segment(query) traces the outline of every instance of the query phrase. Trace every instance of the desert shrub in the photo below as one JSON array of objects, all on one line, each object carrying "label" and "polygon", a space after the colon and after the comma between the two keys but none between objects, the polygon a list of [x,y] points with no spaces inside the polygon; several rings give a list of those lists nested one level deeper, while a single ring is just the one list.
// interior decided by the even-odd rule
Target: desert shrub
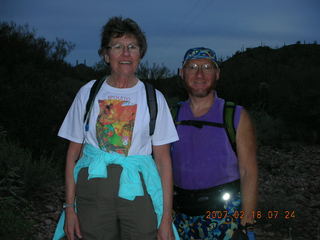
[{"label": "desert shrub", "polygon": [[167,97],[166,100],[169,107],[170,108],[174,107],[175,106],[180,102],[182,101],[177,97],[170,97],[172,98]]},{"label": "desert shrub", "polygon": [[6,198],[0,197],[0,239],[5,240],[13,240],[11,239],[20,240],[30,240],[34,239],[32,236],[34,232],[33,226],[34,222],[31,220],[25,217],[26,206],[22,207],[20,203],[14,198],[10,197]]},{"label": "desert shrub", "polygon": [[59,144],[56,135],[59,127],[69,107],[76,92],[83,83],[78,79],[80,75],[85,79],[89,80],[93,79],[94,70],[87,67],[74,68],[63,60],[73,48],[73,44],[62,39],[57,38],[55,42],[50,42],[43,38],[37,37],[34,31],[31,31],[28,26],[18,26],[13,23],[0,23],[0,43],[2,47],[0,57],[0,80],[1,84],[0,95],[0,125],[4,126],[7,131],[10,138],[19,142],[20,145],[31,150],[33,159],[38,159],[44,154],[52,153]]},{"label": "desert shrub", "polygon": [[251,111],[250,114],[255,126],[257,139],[259,144],[264,145],[280,145],[285,138],[286,140],[286,133],[287,131],[284,124],[282,120],[277,118],[273,117],[264,111]]},{"label": "desert shrub", "polygon": [[57,179],[61,177],[61,173],[53,162],[51,158],[45,157],[41,157],[37,160],[32,159],[32,155],[30,151],[22,148],[17,144],[10,142],[2,136],[0,142],[0,188],[1,196],[7,197],[8,196],[12,196],[21,201],[24,202],[28,199],[39,197],[45,191],[49,191],[56,183]]},{"label": "desert shrub", "polygon": [[61,173],[53,162],[53,158],[43,156],[38,159],[34,160],[30,150],[20,147],[18,143],[10,142],[6,137],[6,131],[0,126],[0,239],[23,239],[32,240],[36,230],[34,229],[35,223],[30,217],[30,213],[34,211],[34,203],[40,201],[45,201],[48,195],[43,193],[49,192],[60,183]]}]

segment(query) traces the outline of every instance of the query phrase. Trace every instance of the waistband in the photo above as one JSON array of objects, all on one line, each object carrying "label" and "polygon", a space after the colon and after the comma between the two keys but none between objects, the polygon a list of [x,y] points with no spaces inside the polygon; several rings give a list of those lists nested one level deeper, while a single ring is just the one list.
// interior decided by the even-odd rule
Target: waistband
[{"label": "waistband", "polygon": [[233,190],[240,191],[240,179],[227,183],[223,184],[209,188],[203,189],[198,189],[194,190],[184,189],[177,186],[174,186],[174,190],[182,194],[203,194],[220,191],[225,190]]},{"label": "waistband", "polygon": [[188,190],[180,188],[175,186],[174,191],[174,197],[173,206],[174,210],[178,213],[184,213],[190,216],[200,216],[204,215],[208,211],[222,211],[227,210],[229,205],[230,205],[229,200],[232,202],[237,198],[235,197],[240,196],[240,180],[235,181],[213,187],[211,188],[195,190]]},{"label": "waistband", "polygon": [[74,169],[74,174],[75,182],[77,182],[78,173],[83,168],[88,167],[88,179],[97,178],[107,178],[108,174],[106,170],[107,166],[111,164],[116,164],[122,166],[123,170],[120,177],[119,197],[132,200],[137,196],[143,196],[144,194],[139,174],[141,172],[146,183],[148,192],[150,195],[161,190],[161,183],[155,163],[150,155],[140,155],[126,156],[116,153],[109,153],[101,150],[87,143],[84,148],[83,155],[77,163]]},{"label": "waistband", "polygon": [[97,178],[107,178],[107,166],[110,164],[116,164],[122,166],[123,168],[120,178],[119,189],[118,196],[128,200],[134,200],[136,196],[143,196],[144,194],[139,172],[141,172],[145,182],[147,191],[150,195],[158,218],[158,222],[161,221],[163,206],[161,181],[155,163],[150,155],[140,155],[126,156],[116,153],[109,153],[101,150],[87,143],[84,148],[83,155],[77,163],[74,169],[74,174],[75,182],[77,182],[78,173],[83,167],[88,167],[88,179]]}]

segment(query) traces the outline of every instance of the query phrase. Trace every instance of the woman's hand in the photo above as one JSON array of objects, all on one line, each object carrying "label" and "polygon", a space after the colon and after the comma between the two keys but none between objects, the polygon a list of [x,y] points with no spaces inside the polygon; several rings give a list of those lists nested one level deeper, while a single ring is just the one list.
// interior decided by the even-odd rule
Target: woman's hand
[{"label": "woman's hand", "polygon": [[65,232],[68,240],[75,240],[75,236],[81,239],[82,237],[80,230],[80,228],[79,221],[74,209],[72,208],[66,208],[66,215],[64,229]]},{"label": "woman's hand", "polygon": [[154,156],[159,172],[163,189],[163,204],[164,204],[162,220],[158,232],[158,240],[174,240],[174,236],[172,226],[172,203],[173,189],[172,170],[170,152],[170,144],[164,144],[166,145],[153,146],[153,152]]},{"label": "woman's hand", "polygon": [[163,218],[159,228],[157,236],[157,240],[172,240],[176,239],[174,237],[172,226],[172,220],[170,219],[166,220],[164,219]]}]

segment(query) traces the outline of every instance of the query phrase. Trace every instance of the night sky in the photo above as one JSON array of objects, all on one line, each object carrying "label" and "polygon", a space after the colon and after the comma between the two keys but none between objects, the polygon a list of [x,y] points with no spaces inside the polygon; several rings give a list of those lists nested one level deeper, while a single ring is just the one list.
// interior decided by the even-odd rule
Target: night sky
[{"label": "night sky", "polygon": [[148,49],[147,54],[143,60],[151,63],[163,64],[173,70],[180,66],[184,53],[188,48],[200,46],[210,47],[215,50],[219,58],[226,58],[231,56],[237,51],[251,47],[268,46],[275,48],[301,41],[307,43],[320,42],[320,33],[319,29],[320,17],[320,0],[266,0],[262,1],[248,0],[165,0],[158,1],[146,0],[38,0],[0,0],[0,21],[14,22],[18,24],[28,24],[30,28],[35,30],[38,36],[44,37],[50,41],[54,41],[56,37],[75,43],[76,47],[66,60],[73,64],[85,61],[90,66],[99,61],[98,50],[100,42],[100,33],[102,27],[111,16],[118,16],[129,17],[135,20],[146,34],[148,42]]}]

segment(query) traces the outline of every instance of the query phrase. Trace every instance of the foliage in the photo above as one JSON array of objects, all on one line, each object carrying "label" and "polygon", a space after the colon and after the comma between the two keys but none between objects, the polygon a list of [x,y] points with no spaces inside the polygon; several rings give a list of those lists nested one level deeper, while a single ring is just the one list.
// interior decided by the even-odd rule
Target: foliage
[{"label": "foliage", "polygon": [[20,240],[30,240],[34,238],[32,236],[34,233],[33,225],[35,223],[31,220],[25,217],[26,213],[26,207],[21,207],[19,203],[16,199],[12,198],[0,198],[0,238],[3,240],[9,240],[13,239]]},{"label": "foliage", "polygon": [[141,79],[145,80],[149,80],[156,81],[169,78],[173,76],[174,74],[166,67],[162,64],[163,65],[159,65],[155,63],[153,63],[151,67],[148,62],[148,61],[144,62],[141,62],[137,71],[137,76]]},{"label": "foliage", "polygon": [[[234,101],[252,110],[266,112],[271,119],[283,122],[290,140],[315,142],[319,142],[320,126],[320,109],[317,107],[320,102],[320,82],[317,80],[320,73],[320,46],[316,44],[302,44],[298,43],[277,49],[272,49],[268,47],[260,47],[236,53],[233,57],[222,63],[222,78],[218,83],[217,88],[220,96]],[[274,123],[269,126],[268,131],[275,131],[271,128]],[[279,134],[282,134],[281,129],[278,128]],[[270,137],[274,134],[270,132]]]},{"label": "foliage", "polygon": [[42,38],[37,38],[34,32],[29,30],[28,26],[18,26],[13,23],[0,23],[0,43],[2,47],[0,57],[0,83],[2,86],[0,90],[0,107],[3,111],[0,117],[0,124],[4,126],[7,131],[10,138],[18,140],[23,147],[32,149],[33,156],[39,157],[43,154],[52,152],[55,146],[61,145],[56,136],[58,127],[71,103],[76,92],[83,83],[74,80],[70,75],[78,76],[78,72],[74,71],[72,67],[63,61],[65,57],[72,49],[74,45],[64,40],[57,38],[55,42],[49,42]]},{"label": "foliage", "polygon": [[251,111],[250,114],[254,123],[254,125],[256,129],[256,134],[258,142],[261,145],[277,145],[277,146],[281,145],[282,141],[286,139],[287,140],[288,139],[287,134],[287,130],[288,131],[285,127],[285,125],[281,119],[277,119],[271,116],[267,113],[264,111]]},{"label": "foliage", "polygon": [[75,48],[75,44],[74,44],[63,39],[57,38],[54,44],[53,45],[52,50],[53,50],[50,54],[50,56],[53,60],[58,61],[63,61],[68,54]]},{"label": "foliage", "polygon": [[17,144],[10,142],[6,139],[6,131],[0,126],[0,227],[0,239],[33,239],[32,236],[35,232],[34,225],[34,221],[30,219],[29,214],[32,209],[32,201],[42,199],[42,201],[48,200],[43,198],[44,193],[49,192],[55,187],[57,187],[58,179],[62,178],[57,167],[50,158],[43,157],[38,160],[32,159],[30,151],[22,148]]},{"label": "foliage", "polygon": [[25,203],[29,200],[39,197],[41,194],[50,190],[61,176],[60,170],[51,158],[45,157],[43,156],[36,160],[32,158],[30,151],[22,148],[16,144],[10,142],[5,138],[1,138],[0,143],[0,190],[2,198],[10,197],[14,197],[21,202]]},{"label": "foliage", "polygon": [[182,79],[181,80],[179,76],[174,76],[169,78],[163,79],[160,81],[147,80],[148,82],[152,84],[159,90],[163,93],[167,101],[169,106],[171,106],[183,100],[187,100],[187,93],[186,93]]}]

